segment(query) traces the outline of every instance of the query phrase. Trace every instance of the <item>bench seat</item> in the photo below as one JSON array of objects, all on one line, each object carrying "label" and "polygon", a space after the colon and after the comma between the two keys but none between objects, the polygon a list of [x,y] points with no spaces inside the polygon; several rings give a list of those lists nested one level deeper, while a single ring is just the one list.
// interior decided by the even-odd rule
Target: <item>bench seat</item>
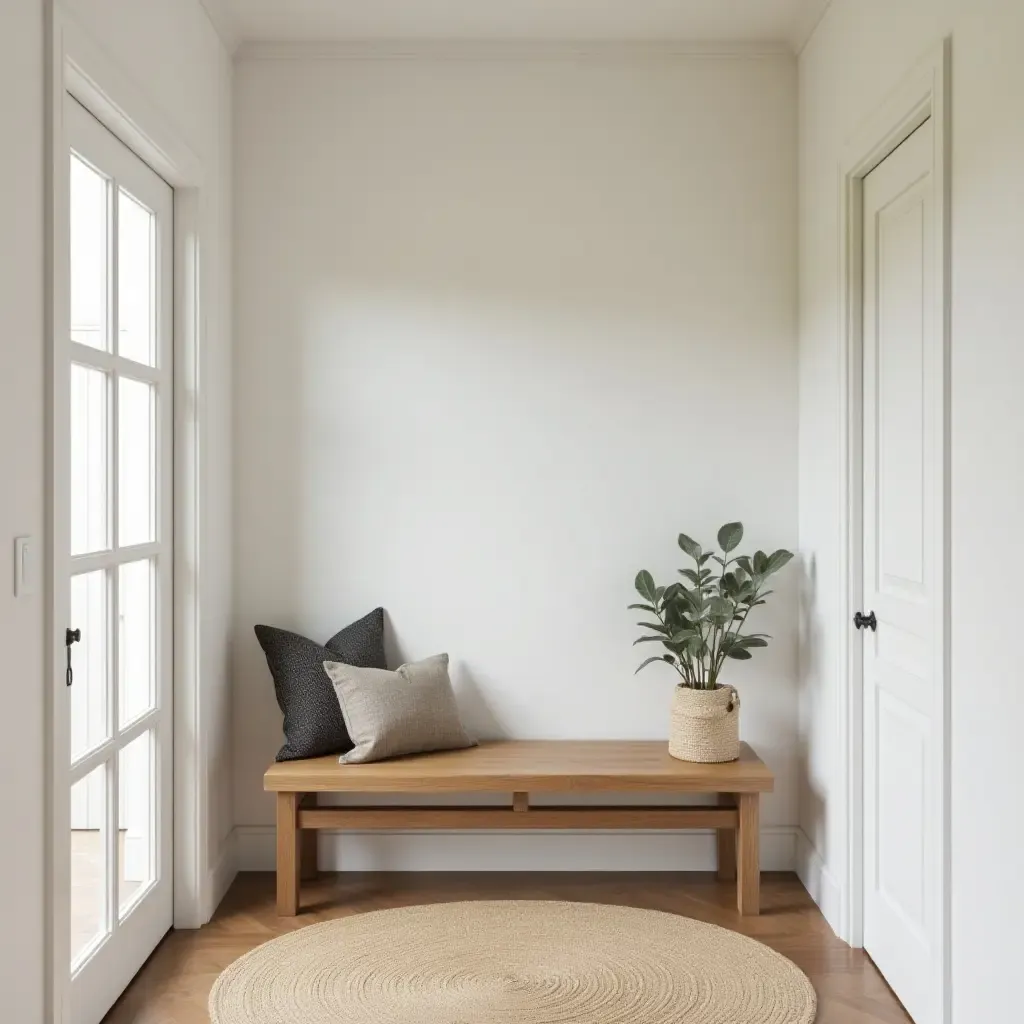
[{"label": "bench seat", "polygon": [[[316,874],[316,831],[320,829],[647,829],[712,828],[718,836],[718,872],[721,879],[736,878],[740,913],[759,913],[759,797],[774,788],[773,774],[745,743],[737,761],[720,764],[699,764],[672,759],[664,741],[496,741],[465,750],[420,755],[370,764],[342,765],[334,756],[273,764],[264,775],[264,789],[277,794],[277,866],[278,914],[291,917],[299,912],[300,880]],[[508,807],[429,807],[317,806],[320,793],[380,794],[408,793],[417,795],[462,793],[509,794]],[[718,806],[530,806],[529,793],[598,793],[715,794]]]}]

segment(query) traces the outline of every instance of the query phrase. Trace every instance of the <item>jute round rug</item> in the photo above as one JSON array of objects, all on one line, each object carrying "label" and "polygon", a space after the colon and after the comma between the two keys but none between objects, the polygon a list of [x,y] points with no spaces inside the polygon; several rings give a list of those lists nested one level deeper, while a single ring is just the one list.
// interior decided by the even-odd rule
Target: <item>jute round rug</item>
[{"label": "jute round rug", "polygon": [[562,902],[498,901],[428,905],[374,912],[305,927],[264,944],[236,961],[217,979],[209,999],[212,1024],[569,1024],[811,1024],[815,1017],[816,995],[804,974],[788,960],[761,943],[718,927],[666,913],[623,907]]}]

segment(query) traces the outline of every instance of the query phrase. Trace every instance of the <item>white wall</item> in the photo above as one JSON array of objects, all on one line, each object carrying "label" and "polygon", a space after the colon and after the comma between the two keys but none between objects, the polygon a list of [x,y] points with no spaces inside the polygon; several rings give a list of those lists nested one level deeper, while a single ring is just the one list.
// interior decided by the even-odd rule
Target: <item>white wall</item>
[{"label": "white wall", "polygon": [[0,703],[4,707],[6,771],[0,773],[0,801],[5,821],[4,840],[0,845],[0,906],[4,907],[6,925],[0,929],[0,990],[3,994],[5,1018],[27,1022],[42,1021],[44,931],[43,912],[44,835],[43,612],[42,595],[14,600],[14,536],[43,536],[43,433],[44,411],[43,344],[43,14],[41,0],[7,0],[0,9],[0,138],[4,141],[0,169],[0,451],[0,637],[3,669],[0,673]]},{"label": "white wall", "polygon": [[806,597],[800,734],[808,752],[800,821],[825,865],[834,898],[845,871],[842,822],[828,808],[836,787],[838,742],[835,697],[840,630],[850,628],[838,615],[838,323],[838,168],[844,142],[925,52],[953,33],[952,298],[952,775],[953,895],[952,918],[954,1022],[1019,1018],[1016,978],[1024,895],[1008,881],[1018,874],[1023,837],[1016,756],[1024,726],[1024,694],[1014,637],[1019,633],[1020,600],[1006,588],[1007,573],[1024,558],[1019,522],[1024,514],[1024,412],[1018,395],[1024,370],[1021,324],[1024,320],[1024,119],[1020,111],[1024,89],[1024,6],[1004,0],[835,0],[800,59],[800,549],[815,575]]},{"label": "white wall", "polygon": [[[476,733],[517,737],[666,737],[672,675],[655,667],[637,678],[632,579],[642,566],[667,581],[683,562],[674,540],[682,528],[709,542],[721,521],[742,518],[753,546],[786,546],[796,540],[795,74],[791,57],[729,58],[515,53],[478,60],[470,48],[445,57],[246,60],[236,68],[236,437],[235,806],[245,866],[270,866],[271,805],[260,781],[281,740],[281,719],[252,624],[273,623],[322,639],[379,603],[388,608],[392,662],[449,650],[462,709]],[[796,814],[796,573],[759,624],[777,637],[770,651],[731,675],[743,689],[745,733],[779,775],[764,810],[777,865],[790,863]],[[450,838],[437,858],[428,836],[353,851],[344,865],[406,866],[562,866],[594,862],[593,840],[532,837],[515,847]],[[686,847],[624,838],[602,846],[601,866],[686,866]],[[704,865],[711,845],[692,847]]]},{"label": "white wall", "polygon": [[[0,553],[0,648],[4,652],[0,688],[6,721],[5,754],[9,767],[0,783],[0,804],[7,822],[17,822],[16,834],[8,829],[0,849],[0,899],[9,925],[0,930],[0,988],[4,1001],[4,1019],[32,1024],[43,1021],[45,764],[43,592],[16,601],[13,596],[13,537],[32,534],[42,548],[44,533],[44,442],[46,423],[44,400],[44,65],[47,51],[43,0],[4,0],[0,8],[0,133],[4,143],[0,169],[0,321],[4,325],[0,353]],[[217,176],[229,174],[226,126],[230,116],[230,64],[197,0],[150,0],[144,5],[125,0],[70,0],[69,9],[162,109]],[[204,692],[210,711],[213,744],[229,750],[226,622],[230,600],[230,548],[215,539],[230,533],[230,308],[216,301],[230,277],[230,243],[223,182],[211,190],[209,269],[206,284],[211,314],[210,345],[203,362],[212,440],[205,453],[203,538],[210,557],[201,583],[207,616],[202,657]],[[228,764],[219,762],[210,774],[211,811],[217,813],[219,847],[230,827]]]}]

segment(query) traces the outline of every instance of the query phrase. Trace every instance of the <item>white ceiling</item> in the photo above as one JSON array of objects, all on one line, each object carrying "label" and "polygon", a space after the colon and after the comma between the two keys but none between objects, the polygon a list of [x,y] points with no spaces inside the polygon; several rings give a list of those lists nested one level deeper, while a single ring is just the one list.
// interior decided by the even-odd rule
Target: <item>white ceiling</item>
[{"label": "white ceiling", "polygon": [[708,43],[786,44],[800,49],[830,0],[203,0],[216,27],[231,45],[241,42],[341,42],[395,40],[553,41],[682,41]]}]

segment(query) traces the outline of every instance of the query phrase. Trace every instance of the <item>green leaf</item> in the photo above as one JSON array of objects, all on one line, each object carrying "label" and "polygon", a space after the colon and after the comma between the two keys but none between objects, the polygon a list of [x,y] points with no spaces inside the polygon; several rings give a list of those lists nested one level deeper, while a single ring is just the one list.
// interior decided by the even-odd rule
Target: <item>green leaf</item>
[{"label": "green leaf", "polygon": [[696,561],[700,559],[702,552],[701,546],[686,534],[680,533],[678,539],[679,547],[690,557]]},{"label": "green leaf", "polygon": [[750,557],[745,555],[737,557],[736,561],[740,568],[749,576],[753,575],[753,569]]},{"label": "green leaf", "polygon": [[657,604],[656,585],[650,572],[646,570],[642,570],[637,575],[635,581],[635,587],[638,593],[648,601],[653,604]]},{"label": "green leaf", "polygon": [[765,575],[769,575],[778,571],[782,568],[794,557],[793,553],[786,550],[781,549],[774,552],[769,558],[765,571]]},{"label": "green leaf", "polygon": [[749,660],[753,657],[750,652],[744,649],[733,647],[727,653],[727,657],[737,660]]},{"label": "green leaf", "polygon": [[632,604],[627,606],[627,610],[638,610],[648,612],[652,614],[657,614],[657,610],[654,606],[647,604]]},{"label": "green leaf", "polygon": [[700,581],[698,574],[695,570],[687,568],[679,570],[679,573],[695,585],[699,585]]},{"label": "green leaf", "polygon": [[646,636],[638,638],[633,642],[633,646],[648,642],[658,642],[660,643],[665,642],[665,636]]},{"label": "green leaf", "polygon": [[753,563],[754,573],[758,575],[762,575],[766,572],[768,563],[767,555],[762,550],[757,550],[753,557]]},{"label": "green leaf", "polygon": [[662,596],[662,600],[665,605],[675,601],[677,593],[683,589],[681,584],[677,583],[673,583],[666,587]]},{"label": "green leaf", "polygon": [[655,662],[665,663],[672,661],[671,656],[665,655],[663,656],[657,656],[646,659],[636,670],[635,674],[638,674],[642,669]]},{"label": "green leaf", "polygon": [[675,630],[682,627],[685,623],[685,618],[679,604],[673,602],[665,604],[664,616],[665,622]]},{"label": "green leaf", "polygon": [[741,541],[743,536],[743,524],[738,522],[724,524],[718,532],[717,538],[719,545],[724,552],[728,553],[735,549]]},{"label": "green leaf", "polygon": [[700,636],[699,631],[691,629],[684,629],[672,635],[671,640],[672,644],[682,644],[686,643],[695,636]]},{"label": "green leaf", "polygon": [[640,622],[636,625],[641,628],[646,628],[651,629],[666,635],[671,635],[672,632],[670,628],[660,623],[646,622]]},{"label": "green leaf", "polygon": [[738,636],[730,646],[730,649],[740,649],[763,648],[768,646],[767,642],[764,638],[757,636]]}]

